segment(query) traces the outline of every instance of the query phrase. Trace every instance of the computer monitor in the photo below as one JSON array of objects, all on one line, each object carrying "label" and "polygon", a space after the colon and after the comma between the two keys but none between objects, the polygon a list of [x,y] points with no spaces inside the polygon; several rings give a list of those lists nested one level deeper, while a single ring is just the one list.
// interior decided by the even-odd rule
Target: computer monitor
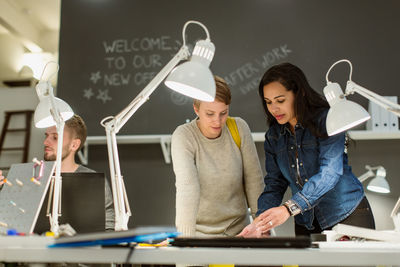
[{"label": "computer monitor", "polygon": [[[59,223],[60,225],[68,223],[78,233],[85,233],[105,231],[105,177],[104,173],[86,172],[88,173],[62,173],[62,182],[61,217],[59,217]],[[34,229],[34,233],[42,234],[43,233],[50,230],[49,218],[46,214],[48,203],[48,198],[49,192],[47,192],[46,198],[42,205],[36,225]]]}]

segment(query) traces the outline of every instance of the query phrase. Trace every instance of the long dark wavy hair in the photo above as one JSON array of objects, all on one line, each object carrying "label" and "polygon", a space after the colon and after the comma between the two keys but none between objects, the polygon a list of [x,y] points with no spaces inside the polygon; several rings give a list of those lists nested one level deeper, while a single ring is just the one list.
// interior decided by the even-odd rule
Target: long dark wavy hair
[{"label": "long dark wavy hair", "polygon": [[315,118],[316,114],[330,107],[326,99],[313,89],[308,82],[306,77],[302,70],[293,64],[287,63],[282,63],[272,67],[266,71],[261,80],[259,86],[259,95],[261,99],[262,105],[267,116],[267,124],[270,126],[277,122],[275,118],[268,110],[266,102],[264,98],[264,86],[273,82],[279,82],[289,91],[293,92],[295,97],[294,104],[294,113],[298,122],[304,127],[308,128],[314,136],[321,137],[327,137],[325,129],[320,129]]}]

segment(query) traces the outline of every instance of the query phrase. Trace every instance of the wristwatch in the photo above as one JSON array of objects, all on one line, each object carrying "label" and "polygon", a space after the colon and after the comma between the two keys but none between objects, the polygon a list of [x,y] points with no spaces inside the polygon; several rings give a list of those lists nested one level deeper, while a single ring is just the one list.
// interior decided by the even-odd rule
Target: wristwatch
[{"label": "wristwatch", "polygon": [[301,212],[301,210],[295,202],[291,200],[286,201],[283,205],[288,209],[288,210],[291,215],[291,216],[295,216]]}]

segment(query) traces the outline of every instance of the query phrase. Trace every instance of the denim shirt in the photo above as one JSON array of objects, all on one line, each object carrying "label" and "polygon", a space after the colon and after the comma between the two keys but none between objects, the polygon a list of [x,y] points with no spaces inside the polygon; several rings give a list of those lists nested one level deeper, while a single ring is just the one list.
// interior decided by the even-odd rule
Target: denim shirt
[{"label": "denim shirt", "polygon": [[[267,174],[264,179],[265,187],[258,200],[258,215],[269,209],[280,205],[287,187],[292,189],[292,199],[302,211],[295,218],[295,222],[312,231],[314,218],[318,219],[321,229],[329,228],[348,217],[356,208],[364,196],[363,186],[351,171],[345,151],[345,132],[336,135],[322,138],[316,137],[306,128],[299,124],[295,125],[294,134],[290,131],[289,123],[282,125],[275,123],[270,127],[265,136],[264,148],[266,159],[265,165]],[[325,124],[327,109],[316,116],[317,125],[322,129],[326,129]],[[298,162],[296,158],[296,151],[298,156]]]}]

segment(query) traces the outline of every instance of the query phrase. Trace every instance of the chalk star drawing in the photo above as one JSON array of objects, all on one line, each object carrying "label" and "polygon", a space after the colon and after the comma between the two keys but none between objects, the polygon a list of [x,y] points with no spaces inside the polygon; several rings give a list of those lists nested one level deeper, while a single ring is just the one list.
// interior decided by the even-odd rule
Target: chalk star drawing
[{"label": "chalk star drawing", "polygon": [[94,94],[93,90],[91,89],[93,88],[87,88],[89,89],[85,89],[83,90],[84,94],[83,97],[88,99],[89,101],[91,98]]},{"label": "chalk star drawing", "polygon": [[181,94],[171,90],[171,101],[176,105],[180,106],[184,105],[189,102],[190,98],[185,96]]},{"label": "chalk star drawing", "polygon": [[101,79],[101,76],[100,71],[96,71],[98,72],[92,72],[90,78],[90,79],[94,84],[98,83],[96,82]]},{"label": "chalk star drawing", "polygon": [[96,99],[98,99],[104,102],[103,103],[104,105],[107,101],[111,101],[112,99],[108,94],[108,89],[103,90],[99,89],[98,92],[98,96],[97,94]]}]

